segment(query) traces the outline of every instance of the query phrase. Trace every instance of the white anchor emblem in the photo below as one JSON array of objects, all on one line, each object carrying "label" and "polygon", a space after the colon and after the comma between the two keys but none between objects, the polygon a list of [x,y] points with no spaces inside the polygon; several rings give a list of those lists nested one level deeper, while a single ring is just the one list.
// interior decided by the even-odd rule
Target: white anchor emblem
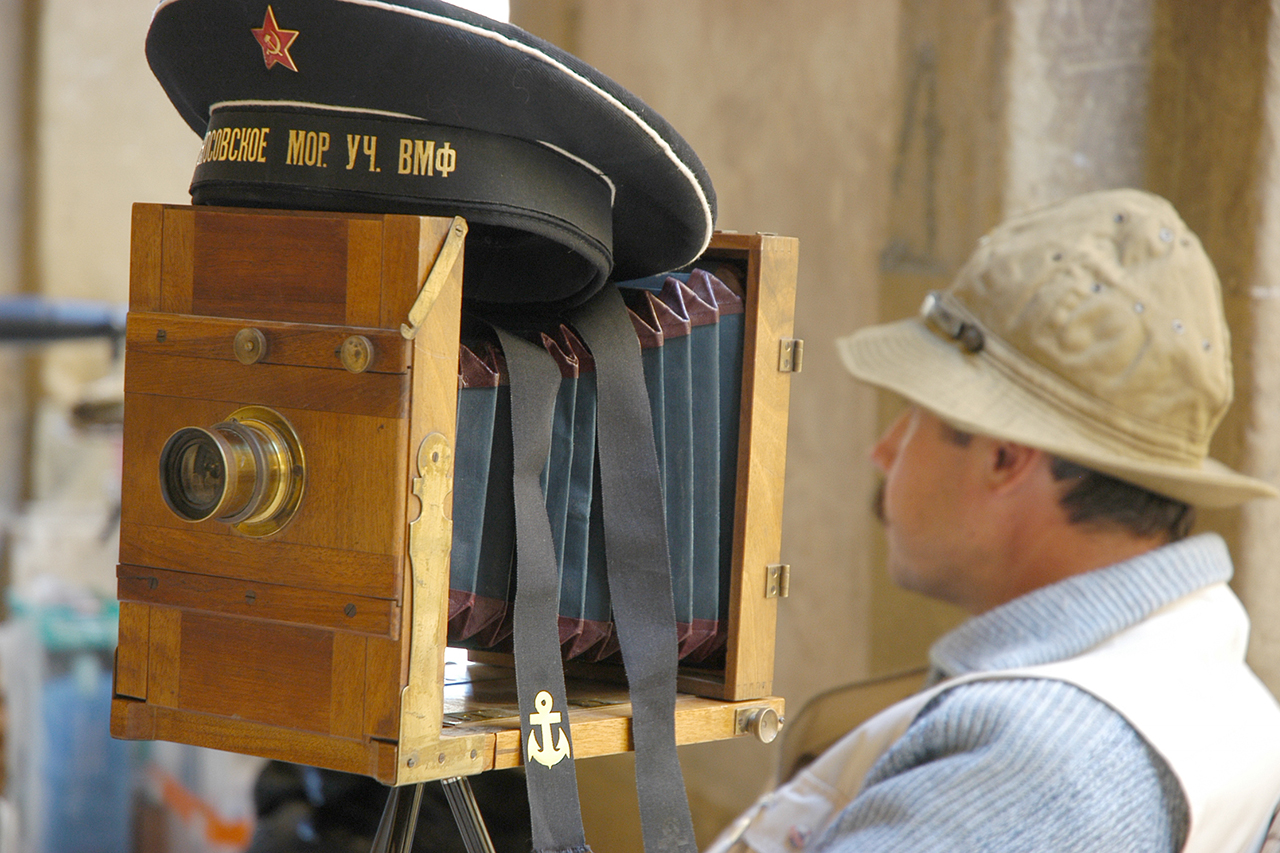
[{"label": "white anchor emblem", "polygon": [[[570,748],[565,730],[561,727],[554,747],[551,747],[552,733],[552,726],[561,722],[562,717],[561,713],[552,711],[553,699],[549,691],[540,691],[535,698],[536,712],[531,714],[529,718],[530,728],[527,749],[528,758],[550,768],[569,756]],[[533,728],[540,727],[542,733],[540,745]]]}]

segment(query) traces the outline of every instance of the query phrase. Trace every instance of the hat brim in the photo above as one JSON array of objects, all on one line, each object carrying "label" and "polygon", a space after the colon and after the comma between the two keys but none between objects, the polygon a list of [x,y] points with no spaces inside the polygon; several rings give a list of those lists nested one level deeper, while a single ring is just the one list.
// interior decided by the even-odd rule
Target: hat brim
[{"label": "hat brim", "polygon": [[1034,447],[1155,492],[1190,504],[1207,507],[1228,507],[1256,498],[1277,496],[1277,490],[1266,482],[1241,474],[1208,457],[1194,466],[1118,454],[1084,424],[1003,375],[983,353],[969,354],[932,332],[922,321],[914,318],[866,328],[836,341],[844,365],[855,378],[889,390],[935,413],[957,428]]}]

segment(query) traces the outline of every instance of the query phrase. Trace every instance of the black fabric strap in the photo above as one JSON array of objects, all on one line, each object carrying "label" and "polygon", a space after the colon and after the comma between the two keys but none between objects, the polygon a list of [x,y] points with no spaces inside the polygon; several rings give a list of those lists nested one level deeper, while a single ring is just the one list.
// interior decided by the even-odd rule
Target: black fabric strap
[{"label": "black fabric strap", "polygon": [[595,358],[598,395],[598,438],[609,589],[630,692],[638,795],[646,853],[696,853],[697,848],[675,740],[675,714],[677,647],[670,564],[657,459],[639,344],[621,295],[611,283],[573,315],[574,324]]},{"label": "black fabric strap", "polygon": [[554,405],[562,374],[548,353],[542,348],[499,329],[499,336],[510,374],[514,460],[513,483],[515,502],[517,579],[513,629],[517,690],[521,716],[522,750],[526,770],[534,849],[538,853],[581,853],[587,850],[579,803],[558,634],[559,577],[540,476],[549,456]]}]

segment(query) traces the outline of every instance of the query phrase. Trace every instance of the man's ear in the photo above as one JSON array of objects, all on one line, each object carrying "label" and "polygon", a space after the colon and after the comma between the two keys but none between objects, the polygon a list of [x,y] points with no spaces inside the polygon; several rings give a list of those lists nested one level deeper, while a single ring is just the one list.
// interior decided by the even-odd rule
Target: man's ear
[{"label": "man's ear", "polygon": [[997,440],[993,442],[989,452],[987,476],[990,484],[995,488],[1006,490],[1018,486],[1047,463],[1047,455],[1041,450],[1013,442]]}]

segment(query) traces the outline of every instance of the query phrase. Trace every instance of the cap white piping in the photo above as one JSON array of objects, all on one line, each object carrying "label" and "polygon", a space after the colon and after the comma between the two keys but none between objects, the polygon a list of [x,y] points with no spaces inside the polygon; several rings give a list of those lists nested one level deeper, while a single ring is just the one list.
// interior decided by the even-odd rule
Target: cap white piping
[{"label": "cap white piping", "polygon": [[377,115],[381,116],[427,122],[426,119],[409,114],[368,108],[359,108],[309,102],[286,100],[261,100],[248,99],[223,101],[210,105],[210,114],[221,108],[247,106],[272,107],[288,107],[316,109],[347,113]]},{"label": "cap white piping", "polygon": [[714,224],[708,199],[692,171],[674,152],[660,134],[633,111],[601,88],[555,59],[531,46],[505,36],[497,32],[449,18],[376,0],[337,0],[346,3],[371,7],[428,20],[495,41],[536,58],[590,89],[626,116],[653,140],[693,188],[698,198],[704,218],[704,238],[697,254],[702,254],[709,244]]}]

